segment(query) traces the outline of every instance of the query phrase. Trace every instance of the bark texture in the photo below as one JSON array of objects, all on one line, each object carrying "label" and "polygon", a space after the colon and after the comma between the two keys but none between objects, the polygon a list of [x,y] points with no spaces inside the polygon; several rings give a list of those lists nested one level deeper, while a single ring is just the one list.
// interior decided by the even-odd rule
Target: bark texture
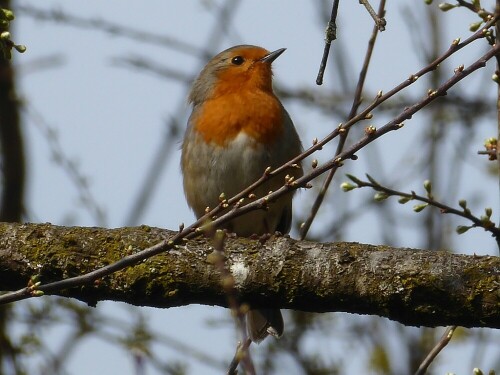
[{"label": "bark texture", "polygon": [[[319,243],[299,241],[284,237],[273,237],[264,243],[246,238],[228,238],[225,244],[226,264],[233,274],[239,298],[255,307],[285,308],[316,312],[339,311],[383,316],[407,325],[429,326],[458,325],[468,327],[487,327],[500,328],[500,257],[458,255],[443,251],[431,251],[354,243]],[[31,277],[37,275],[43,284],[83,274],[117,261],[124,256],[141,250],[173,236],[175,232],[146,226],[114,229],[56,226],[49,224],[26,224],[0,223],[0,291],[16,290],[25,287]],[[170,307],[190,304],[227,305],[226,294],[221,286],[219,273],[212,264],[210,255],[213,250],[210,240],[200,237],[180,246],[86,285],[50,293],[79,299],[93,305],[102,300],[121,301],[135,305]]]}]

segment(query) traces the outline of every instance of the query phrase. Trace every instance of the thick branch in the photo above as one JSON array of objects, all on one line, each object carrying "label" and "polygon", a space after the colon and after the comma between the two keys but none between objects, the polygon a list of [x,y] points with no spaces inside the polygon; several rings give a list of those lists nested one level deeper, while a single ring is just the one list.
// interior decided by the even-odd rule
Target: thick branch
[{"label": "thick branch", "polygon": [[[279,237],[263,243],[245,238],[229,238],[225,246],[229,266],[236,280],[236,287],[242,300],[250,302],[252,306],[268,306],[318,312],[337,311],[384,316],[408,325],[486,327],[500,328],[500,257],[457,255],[441,252],[367,245],[355,243],[316,243]],[[114,229],[67,227],[60,227],[47,224],[12,224],[0,223],[0,290],[15,290],[25,287],[32,276],[37,275],[43,284],[86,273],[119,260],[126,255],[143,249],[173,236],[174,232],[146,226]],[[210,240],[199,238],[187,242],[182,246],[151,258],[135,266],[115,273],[90,285],[52,293],[79,299],[90,304],[103,300],[123,301],[131,304],[164,307],[180,306],[193,303],[226,306],[226,296],[220,284],[219,274],[210,262],[212,249]]]},{"label": "thick branch", "polygon": [[[24,143],[19,116],[19,103],[15,91],[15,70],[11,61],[4,58],[2,53],[0,53],[0,155],[2,165],[0,169],[1,179],[2,183],[0,197],[0,220],[7,221],[20,221],[23,213],[23,204],[25,181]],[[0,3],[0,7],[4,8],[11,9],[10,2],[3,0]],[[6,30],[2,27],[0,31],[1,32]]]}]

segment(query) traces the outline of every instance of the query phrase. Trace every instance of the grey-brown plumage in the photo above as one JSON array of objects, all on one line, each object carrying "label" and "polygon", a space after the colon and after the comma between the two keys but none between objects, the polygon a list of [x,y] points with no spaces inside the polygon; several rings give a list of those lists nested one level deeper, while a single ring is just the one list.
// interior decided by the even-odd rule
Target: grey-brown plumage
[{"label": "grey-brown plumage", "polygon": [[[225,50],[209,61],[194,83],[189,96],[193,109],[184,138],[181,161],[184,189],[188,203],[198,218],[205,214],[206,207],[215,208],[219,203],[219,197],[222,192],[228,198],[237,194],[260,178],[268,166],[275,169],[301,153],[301,143],[290,117],[273,91],[271,64],[285,49],[270,52],[260,47],[243,45]],[[261,235],[278,231],[286,234],[290,229],[292,214],[292,191],[274,202],[270,202],[268,208],[249,212],[230,221],[223,227],[241,236]],[[247,317],[248,332],[252,341],[259,342],[268,335],[281,336],[284,328],[280,311],[273,309],[249,310]],[[298,178],[303,174],[301,167],[290,169],[259,186],[253,193],[260,198],[284,185],[286,175]]]}]

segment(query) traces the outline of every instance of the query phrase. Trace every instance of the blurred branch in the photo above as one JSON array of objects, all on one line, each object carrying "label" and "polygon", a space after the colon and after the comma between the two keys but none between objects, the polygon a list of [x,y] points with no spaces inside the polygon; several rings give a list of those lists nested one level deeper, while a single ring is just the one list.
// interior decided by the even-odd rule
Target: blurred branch
[{"label": "blurred branch", "polygon": [[[1,188],[0,203],[0,221],[17,222],[22,220],[24,204],[26,175],[25,149],[19,112],[19,102],[16,90],[16,69],[10,60],[12,48],[16,46],[10,39],[9,26],[14,17],[10,9],[12,3],[8,0],[0,0],[0,37],[0,66],[0,184]],[[10,315],[13,309],[8,306],[0,306],[0,373],[13,373],[20,374],[24,372],[24,364],[20,358],[23,351],[22,346],[18,345],[11,336],[12,331]]]},{"label": "blurred branch", "polygon": [[[172,120],[167,124],[168,134],[163,137],[157,150],[149,166],[146,167],[147,173],[146,177],[141,184],[138,195],[133,202],[132,206],[126,220],[125,225],[130,226],[140,223],[141,218],[148,204],[154,195],[154,190],[161,186],[158,182],[165,171],[165,165],[172,149],[172,145],[177,141],[178,127],[175,119],[182,117],[186,110],[185,97],[182,97],[175,115],[171,116]],[[230,34],[228,30],[234,19],[234,16],[242,0],[226,0],[223,4],[218,7],[215,13],[215,20],[213,28],[207,37],[203,44],[209,52],[216,49],[219,43]],[[194,77],[196,73],[189,77],[184,73],[178,72],[162,67],[155,66],[146,62],[140,69],[148,70],[166,77],[183,80]],[[211,55],[207,53],[203,53],[200,59],[207,60]],[[194,71],[197,72],[202,68],[200,67]],[[203,60],[201,67],[206,63]],[[138,64],[134,66],[138,69]]]},{"label": "blurred branch", "polygon": [[66,153],[61,143],[57,132],[54,127],[50,125],[34,107],[24,101],[22,108],[24,113],[27,117],[39,129],[49,146],[52,159],[65,173],[70,180],[74,185],[78,193],[80,201],[89,212],[98,225],[106,226],[106,213],[91,191],[88,177],[83,174],[77,160],[71,159]]},{"label": "blurred branch", "polygon": [[138,70],[142,72],[147,72],[152,73],[167,79],[172,79],[187,84],[191,83],[194,80],[192,75],[157,64],[145,58],[137,56],[131,56],[129,57],[118,57],[111,60],[118,66],[122,66],[126,68],[133,68]]},{"label": "blurred branch", "polygon": [[[497,91],[497,116],[496,120],[497,124],[496,150],[496,154],[495,156],[497,160],[499,184],[500,189],[500,84],[496,83],[498,84]],[[496,40],[497,44],[500,43],[500,22],[497,22],[495,26],[496,34]],[[500,0],[496,0],[495,13],[496,17],[500,16]],[[497,54],[497,63],[496,72],[497,78],[500,74],[500,59]],[[499,222],[500,224],[500,217]],[[500,248],[500,242],[499,245]]]},{"label": "blurred branch", "polygon": [[449,326],[446,330],[442,337],[421,364],[418,369],[415,373],[415,375],[424,375],[430,365],[437,356],[441,351],[450,341],[457,326]]},{"label": "blurred branch", "polygon": [[[10,60],[1,55],[0,60],[0,140],[1,164],[1,177],[0,220],[13,222],[21,220],[23,209],[25,185],[25,165],[24,144],[19,115],[19,101],[16,93],[15,82],[15,70]],[[0,8],[10,8],[10,1],[0,1]],[[0,26],[0,33],[6,30],[6,26]]]},{"label": "blurred branch", "polygon": [[202,57],[209,56],[208,52],[202,50],[197,46],[178,40],[169,36],[165,36],[134,29],[132,27],[117,24],[110,21],[97,18],[86,18],[73,15],[58,9],[47,10],[28,5],[19,5],[15,8],[19,15],[31,17],[39,21],[44,21],[53,22],[84,29],[98,30],[113,36],[118,36],[128,38],[139,42],[152,44],[170,48],[174,50],[195,56]]},{"label": "blurred branch", "polygon": [[[455,255],[447,252],[397,248],[350,243],[333,243],[327,244],[296,241],[285,237],[274,237],[266,241],[227,237],[225,245],[228,269],[246,270],[233,274],[240,301],[247,301],[252,307],[283,308],[315,312],[342,311],[360,314],[380,315],[407,325],[431,326],[448,325],[500,328],[500,317],[498,288],[500,280],[500,257]],[[220,275],[206,259],[214,251],[211,239],[199,238],[176,247],[172,245],[179,233],[148,227],[111,229],[74,227],[60,227],[47,224],[0,224],[0,283],[2,291],[24,287],[35,274],[43,284],[30,290],[80,299],[93,305],[102,300],[121,301],[140,306],[169,307],[186,305],[191,303],[227,306],[227,295],[220,282]],[[135,250],[149,247],[156,249],[159,256],[135,263],[135,267],[105,277],[70,285],[71,276],[84,274],[138,254]],[[9,294],[0,297],[1,302],[9,301]],[[58,288],[51,287],[53,281],[60,282]],[[65,277],[66,285],[60,283]]]},{"label": "blurred branch", "polygon": [[151,198],[154,194],[154,189],[158,186],[157,182],[158,178],[158,171],[162,170],[164,162],[165,162],[175,149],[178,139],[178,135],[180,131],[180,127],[175,118],[167,119],[166,132],[163,136],[162,146],[159,150],[145,176],[139,192],[136,198],[135,198],[125,221],[125,226],[131,226],[135,225],[139,218],[143,216],[145,210]]},{"label": "blurred branch", "polygon": [[58,53],[59,54],[52,54],[33,59],[19,63],[17,65],[18,72],[20,76],[25,76],[29,74],[44,72],[50,69],[57,69],[62,67],[66,63],[65,59],[63,55]]}]

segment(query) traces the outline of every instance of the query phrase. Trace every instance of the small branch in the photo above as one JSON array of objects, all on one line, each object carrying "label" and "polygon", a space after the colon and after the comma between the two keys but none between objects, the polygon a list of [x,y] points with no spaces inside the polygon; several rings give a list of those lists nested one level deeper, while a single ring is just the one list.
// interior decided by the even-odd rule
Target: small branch
[{"label": "small branch", "polygon": [[497,160],[497,147],[493,148],[495,149],[487,150],[482,150],[477,152],[478,155],[488,155],[490,161]]},{"label": "small branch", "polygon": [[127,57],[116,57],[111,62],[117,66],[128,68],[133,68],[138,70],[142,72],[146,72],[151,73],[163,78],[168,79],[174,80],[186,84],[190,84],[193,80],[193,76],[182,71],[167,67],[163,65],[157,64],[150,60],[140,56],[131,56]]},{"label": "small branch", "polygon": [[[9,47],[5,46],[6,40],[0,41],[3,46],[0,50],[0,151],[1,166],[0,169],[0,176],[2,187],[0,193],[0,220],[5,221],[22,221],[23,213],[23,204],[25,197],[26,178],[25,141],[23,136],[22,125],[20,119],[20,105],[21,101],[16,93],[16,67],[4,54],[10,55],[10,49],[15,45],[8,40]],[[5,25],[0,25],[0,32],[6,31]]]},{"label": "small branch", "polygon": [[[441,213],[448,214],[453,214],[469,220],[475,225],[472,226],[482,228],[486,231],[490,232],[496,239],[500,238],[500,229],[493,224],[488,215],[486,215],[480,218],[472,214],[470,210],[466,205],[466,201],[460,201],[461,210],[457,209],[435,200],[429,190],[427,196],[417,195],[414,191],[408,193],[392,189],[382,185],[368,175],[370,182],[360,180],[360,179],[350,176],[351,180],[353,180],[358,187],[369,187],[384,194],[375,199],[383,200],[390,196],[398,196],[404,199],[400,203],[404,204],[411,200],[415,200],[440,209]],[[417,207],[413,207],[417,212],[421,209],[425,208],[425,206]],[[344,189],[348,191],[353,189]]]},{"label": "small branch", "polygon": [[69,14],[60,9],[55,9],[49,10],[35,7],[28,5],[16,5],[16,11],[25,16],[31,17],[37,21],[47,21],[84,29],[97,30],[113,36],[119,36],[134,40],[142,44],[147,43],[173,49],[194,56],[211,56],[207,51],[200,51],[199,47],[171,37],[147,32],[133,28],[97,18],[85,18]]},{"label": "small branch", "polygon": [[47,143],[50,151],[53,162],[61,169],[72,183],[78,194],[80,201],[99,226],[106,226],[107,219],[105,210],[95,197],[90,187],[89,178],[81,170],[80,166],[75,158],[71,158],[66,152],[59,138],[59,134],[54,126],[46,121],[39,111],[36,110],[32,104],[24,101],[21,108],[24,114],[40,132]]},{"label": "small branch", "polygon": [[214,252],[209,255],[209,262],[215,265],[220,275],[221,284],[227,297],[228,305],[235,320],[237,328],[240,333],[242,345],[238,344],[235,356],[231,362],[231,366],[235,366],[233,373],[241,360],[246,371],[250,375],[255,374],[255,369],[250,354],[249,348],[251,341],[248,337],[245,322],[245,311],[248,310],[248,305],[241,305],[238,300],[237,292],[235,288],[236,281],[227,264],[224,252],[224,244],[226,237],[225,231],[219,229],[215,231],[211,237],[214,245]]},{"label": "small branch", "polygon": [[385,30],[386,22],[385,18],[381,17],[375,13],[374,9],[372,7],[368,1],[369,0],[359,0],[360,4],[362,4],[366,9],[375,22],[375,24],[379,31],[383,31]]},{"label": "small branch", "polygon": [[[348,119],[351,120],[356,114],[362,99],[362,94],[365,81],[379,29],[374,27],[369,41],[362,68],[360,72],[351,108]],[[312,223],[314,220],[327,192],[335,174],[338,168],[332,168],[328,174],[311,208],[310,213],[305,222],[301,224],[300,231],[300,239],[305,239]],[[349,131],[348,129],[343,133],[341,133],[335,156],[338,156],[343,150]],[[379,8],[379,15],[382,16],[385,12],[385,0],[381,0]]]},{"label": "small branch", "polygon": [[[484,20],[485,20],[489,17],[493,16],[493,13],[490,12],[481,7],[479,1],[477,2],[472,3],[464,0],[457,0],[457,4],[460,6],[468,9],[475,13]],[[498,11],[496,11],[497,16],[498,15]]]},{"label": "small branch", "polygon": [[464,0],[457,0],[457,3],[461,6],[470,10],[475,13],[476,13],[480,10],[471,3]]},{"label": "small branch", "polygon": [[331,16],[325,31],[325,44],[322,59],[320,65],[319,71],[316,80],[316,85],[322,85],[324,73],[325,71],[330,49],[332,43],[336,38],[336,29],[337,31],[336,21],[338,10],[339,0],[334,0],[332,8]]},{"label": "small branch", "polygon": [[[248,349],[252,342],[248,337],[245,341],[238,343],[236,351],[227,371],[227,375],[237,375],[237,368],[243,356],[248,355],[249,351]],[[255,369],[253,369],[253,373],[255,373]]]},{"label": "small branch", "polygon": [[445,348],[450,341],[457,326],[448,327],[439,341],[435,346],[429,353],[422,363],[420,365],[418,369],[415,373],[415,375],[424,375],[430,365],[437,356],[441,351],[441,350]]}]

